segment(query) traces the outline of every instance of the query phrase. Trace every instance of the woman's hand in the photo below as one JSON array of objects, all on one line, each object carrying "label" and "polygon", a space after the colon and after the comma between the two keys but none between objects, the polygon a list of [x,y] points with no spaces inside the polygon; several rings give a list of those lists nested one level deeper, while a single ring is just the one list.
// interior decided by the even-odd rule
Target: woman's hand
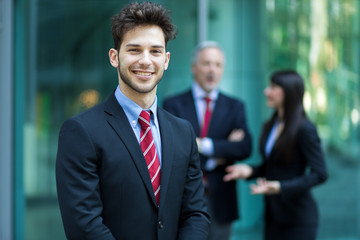
[{"label": "woman's hand", "polygon": [[251,184],[250,186],[252,195],[253,194],[263,194],[267,195],[278,194],[281,192],[281,188],[280,183],[279,181],[269,181],[264,178],[258,178],[256,184]]},{"label": "woman's hand", "polygon": [[253,170],[251,166],[244,164],[235,164],[237,165],[232,165],[227,167],[226,170],[227,174],[223,177],[223,179],[225,182],[238,179],[243,179],[247,178],[252,174]]}]

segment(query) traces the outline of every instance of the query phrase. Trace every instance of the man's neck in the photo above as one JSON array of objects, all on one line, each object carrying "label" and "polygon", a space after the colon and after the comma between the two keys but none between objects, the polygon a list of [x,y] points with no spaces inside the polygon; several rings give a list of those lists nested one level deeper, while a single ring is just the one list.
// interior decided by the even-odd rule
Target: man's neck
[{"label": "man's neck", "polygon": [[150,92],[146,93],[140,93],[135,91],[130,88],[125,84],[119,84],[120,91],[127,97],[143,109],[148,109],[151,107],[155,100],[156,96],[156,92],[157,86]]}]

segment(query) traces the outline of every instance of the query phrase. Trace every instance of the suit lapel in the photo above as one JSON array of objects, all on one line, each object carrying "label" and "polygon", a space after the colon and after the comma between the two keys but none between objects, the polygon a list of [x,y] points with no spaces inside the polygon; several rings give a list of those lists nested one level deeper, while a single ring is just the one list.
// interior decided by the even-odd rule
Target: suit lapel
[{"label": "suit lapel", "polygon": [[149,172],[147,168],[146,162],[139,144],[133,131],[127,118],[125,113],[115,98],[114,93],[106,100],[104,109],[106,116],[107,121],[111,126],[119,137],[128,150],[137,169],[147,190],[152,198],[155,205],[157,204],[154,194],[152,184],[151,184]]},{"label": "suit lapel", "polygon": [[228,108],[224,107],[227,104],[221,93],[219,93],[218,98],[216,102],[215,108],[212,114],[208,131],[208,136],[213,136],[216,131],[216,129],[220,129],[222,128],[223,120],[224,118],[225,120],[227,112],[223,110]]},{"label": "suit lapel", "polygon": [[162,149],[161,162],[161,179],[160,202],[160,208],[165,201],[167,193],[169,180],[171,173],[172,165],[174,157],[174,152],[173,139],[174,133],[172,132],[172,128],[170,122],[166,118],[163,109],[158,108],[158,118],[160,130],[161,138]]}]

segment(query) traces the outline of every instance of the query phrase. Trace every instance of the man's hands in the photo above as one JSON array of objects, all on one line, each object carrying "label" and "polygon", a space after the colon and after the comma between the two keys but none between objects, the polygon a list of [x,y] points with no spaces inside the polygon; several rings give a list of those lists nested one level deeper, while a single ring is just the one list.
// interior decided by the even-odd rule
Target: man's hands
[{"label": "man's hands", "polygon": [[[233,142],[239,142],[243,140],[245,136],[245,134],[243,130],[241,129],[233,129],[229,136],[228,137],[228,141]],[[204,138],[197,137],[196,140],[199,151],[199,153],[203,153],[203,149],[207,147],[208,147],[209,144],[211,144],[208,139],[205,143],[204,140],[203,142]],[[206,146],[204,146],[205,144]]]},{"label": "man's hands", "polygon": [[233,129],[229,136],[228,135],[228,140],[231,142],[238,142],[242,141],[245,136],[245,134],[243,130],[241,129]]},{"label": "man's hands", "polygon": [[[204,149],[209,149],[211,144],[213,144],[211,139],[206,137],[204,138],[197,137],[196,140],[198,148],[198,150],[200,154],[204,154],[205,156],[209,153]],[[245,132],[241,129],[233,129],[229,135],[227,139],[230,142],[239,142],[243,140],[245,136]],[[224,177],[224,181],[227,181],[234,180],[238,178],[246,178],[251,175],[252,171],[252,167],[248,167],[248,169],[244,171],[251,171],[247,176],[243,177],[242,169],[241,172],[239,176],[235,175],[239,173],[237,173],[229,174]],[[226,165],[226,159],[222,158],[214,158],[212,162],[213,166],[211,167],[217,166]]]}]

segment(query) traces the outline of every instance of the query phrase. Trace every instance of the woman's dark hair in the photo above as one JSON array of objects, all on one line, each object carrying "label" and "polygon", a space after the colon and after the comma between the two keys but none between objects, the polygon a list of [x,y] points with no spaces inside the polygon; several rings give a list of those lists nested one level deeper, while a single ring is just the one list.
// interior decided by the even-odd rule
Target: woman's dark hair
[{"label": "woman's dark hair", "polygon": [[119,13],[112,17],[112,34],[114,42],[114,48],[119,50],[125,33],[134,28],[141,25],[155,25],[159,26],[162,30],[164,34],[165,38],[165,45],[167,44],[168,40],[175,39],[177,33],[176,26],[172,22],[170,16],[170,12],[161,6],[161,5],[150,2],[146,2],[140,3],[135,2],[128,5],[122,9]]},{"label": "woman's dark hair", "polygon": [[[275,143],[274,148],[281,156],[286,162],[290,162],[295,141],[296,135],[298,131],[303,120],[307,118],[304,109],[303,105],[304,87],[304,82],[302,78],[296,71],[292,70],[284,70],[280,71],[277,71],[273,73],[270,79],[271,82],[279,86],[283,89],[284,94],[284,98],[283,102],[284,106],[284,113],[283,119],[278,119],[284,121],[284,127],[282,132]],[[279,112],[275,111],[271,118],[265,125],[262,133],[262,137],[264,137],[264,134],[269,132],[278,117],[278,113]]]}]

